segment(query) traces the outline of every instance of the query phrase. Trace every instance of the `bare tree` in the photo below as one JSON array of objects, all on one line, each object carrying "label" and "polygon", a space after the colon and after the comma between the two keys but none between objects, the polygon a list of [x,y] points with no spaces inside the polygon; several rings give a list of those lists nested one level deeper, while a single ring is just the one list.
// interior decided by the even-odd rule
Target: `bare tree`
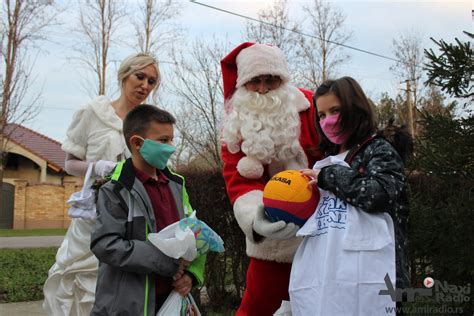
[{"label": "bare tree", "polygon": [[138,12],[131,17],[132,23],[134,27],[135,35],[134,47],[139,47],[142,52],[150,52],[155,54],[159,51],[171,45],[181,33],[181,30],[179,26],[173,23],[173,20],[180,15],[180,7],[177,1],[140,0]]},{"label": "bare tree", "polygon": [[299,29],[296,22],[290,19],[287,0],[276,0],[265,9],[260,10],[258,13],[258,20],[263,22],[247,22],[246,27],[246,31],[244,35],[244,40],[265,44],[273,45],[281,49],[289,62],[289,70],[293,77],[297,78],[299,74],[302,70],[299,63],[292,63],[291,61],[295,60],[297,53],[297,45],[299,41]]},{"label": "bare tree", "polygon": [[[85,0],[78,1],[79,7],[79,25],[75,33],[77,35],[76,42],[72,49],[78,54],[75,58],[90,71],[94,74],[97,89],[93,94],[105,95],[107,84],[107,68],[110,62],[109,55],[111,44],[117,40],[116,35],[119,25],[119,23],[124,16],[125,12],[122,1],[106,0]],[[86,88],[88,91],[92,88]]]},{"label": "bare tree", "polygon": [[170,89],[177,98],[177,114],[178,121],[176,125],[180,135],[185,150],[180,153],[180,161],[176,162],[177,167],[184,165],[193,160],[198,164],[211,168],[220,168],[222,164],[220,157],[220,121],[223,110],[222,105],[223,95],[221,79],[220,59],[227,53],[228,47],[215,38],[210,42],[205,42],[201,39],[196,39],[192,45],[188,56],[182,51],[173,53],[173,57],[175,65],[173,76],[174,80]]},{"label": "bare tree", "polygon": [[277,0],[266,9],[263,9],[258,12],[258,19],[264,23],[254,22],[247,22],[246,27],[245,40],[253,41],[264,44],[270,44],[279,47],[288,58],[295,53],[295,46],[298,41],[298,37],[296,33],[299,30],[295,22],[291,20],[288,13],[287,0]]},{"label": "bare tree", "polygon": [[304,68],[303,76],[301,80],[303,84],[314,87],[335,75],[337,67],[350,59],[350,56],[343,51],[343,47],[337,44],[345,44],[352,38],[352,32],[345,29],[344,24],[346,17],[342,11],[330,5],[330,3],[323,0],[313,0],[312,6],[304,6],[309,25],[309,31],[306,32],[314,37],[300,36],[299,59]]},{"label": "bare tree", "polygon": [[401,34],[392,40],[392,50],[394,55],[398,61],[392,66],[390,68],[401,82],[404,82],[409,79],[411,83],[411,92],[413,93],[414,115],[414,122],[416,122],[416,115],[418,107],[419,99],[422,87],[421,82],[423,74],[424,55],[422,47],[422,37],[414,29]]},{"label": "bare tree", "polygon": [[[21,124],[30,120],[38,114],[38,102],[42,91],[30,92],[33,81],[33,62],[37,55],[32,56],[27,50],[38,42],[46,39],[46,28],[54,23],[57,12],[54,9],[54,2],[50,0],[36,1],[6,0],[1,3],[0,17],[1,35],[0,49],[1,53],[1,72],[0,76],[1,88],[0,137],[1,158],[0,169],[0,186],[3,181],[4,166],[6,155],[5,149],[8,137],[7,132],[7,124]],[[8,133],[13,132],[10,128]]]},{"label": "bare tree", "polygon": [[454,118],[457,105],[457,101],[446,102],[447,100],[440,87],[433,85],[426,85],[426,91],[423,97],[420,97],[419,102],[420,112],[424,112],[433,114],[437,114]]}]

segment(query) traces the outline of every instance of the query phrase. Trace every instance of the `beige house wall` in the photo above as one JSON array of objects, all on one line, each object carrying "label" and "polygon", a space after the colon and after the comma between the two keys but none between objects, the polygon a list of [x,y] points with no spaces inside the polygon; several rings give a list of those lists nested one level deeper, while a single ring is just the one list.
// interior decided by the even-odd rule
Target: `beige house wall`
[{"label": "beige house wall", "polygon": [[29,151],[13,142],[9,141],[6,147],[7,152],[14,153],[26,159],[19,159],[16,170],[4,169],[4,176],[3,181],[15,185],[13,219],[13,229],[54,228],[67,228],[70,223],[70,219],[67,213],[69,206],[66,202],[72,193],[81,189],[83,180],[81,177],[72,176],[56,173],[48,169],[47,161]]},{"label": "beige house wall", "polygon": [[27,181],[23,180],[14,180],[15,190],[14,214],[13,229],[51,228],[68,228],[70,221],[67,211],[69,207],[66,202],[72,193],[81,189],[81,186],[76,184],[76,182],[68,181],[63,185],[45,184],[28,185]]}]

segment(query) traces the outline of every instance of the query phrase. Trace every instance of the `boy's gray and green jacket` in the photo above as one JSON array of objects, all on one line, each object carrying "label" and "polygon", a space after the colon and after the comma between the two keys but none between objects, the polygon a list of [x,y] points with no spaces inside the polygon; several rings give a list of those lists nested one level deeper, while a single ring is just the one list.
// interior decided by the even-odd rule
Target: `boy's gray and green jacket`
[{"label": "boy's gray and green jacket", "polygon": [[[154,213],[151,202],[143,185],[135,176],[131,159],[127,159],[117,165],[110,181],[100,187],[97,204],[97,219],[91,239],[91,250],[99,260],[99,267],[96,291],[95,302],[91,315],[155,315],[155,284],[156,274],[171,277],[176,273],[179,265],[179,260],[168,257],[160,251],[148,241],[148,234],[157,232]],[[165,167],[164,173],[170,179],[168,183],[177,206],[180,218],[190,215],[192,211],[185,188],[183,177]],[[199,285],[203,283],[205,256],[200,256],[186,269],[192,274]]]}]

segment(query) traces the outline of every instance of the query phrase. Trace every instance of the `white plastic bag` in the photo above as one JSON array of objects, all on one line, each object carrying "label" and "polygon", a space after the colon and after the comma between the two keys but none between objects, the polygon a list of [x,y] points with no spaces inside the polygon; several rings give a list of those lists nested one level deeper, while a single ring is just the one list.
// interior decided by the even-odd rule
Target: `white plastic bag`
[{"label": "white plastic bag", "polygon": [[179,226],[179,222],[175,222],[161,230],[159,233],[150,233],[148,236],[149,241],[166,255],[175,259],[182,258],[188,261],[193,261],[197,256],[196,244],[194,234],[191,229],[187,228],[183,231]]},{"label": "white plastic bag", "polygon": [[274,316],[292,316],[291,307],[290,301],[283,300],[280,307],[273,315]]},{"label": "white plastic bag", "polygon": [[176,259],[183,258],[188,261],[193,261],[199,255],[203,255],[210,251],[220,252],[224,251],[223,242],[220,236],[216,233],[205,223],[197,219],[195,210],[190,216],[168,226],[157,233],[152,233],[147,236],[150,242],[168,256]]},{"label": "white plastic bag", "polygon": [[67,202],[71,206],[68,211],[68,215],[72,218],[95,219],[96,215],[95,192],[91,187],[95,179],[91,177],[93,164],[90,163],[86,172],[85,176],[82,190],[72,194]]},{"label": "white plastic bag", "polygon": [[166,300],[163,305],[157,313],[156,316],[200,316],[201,314],[191,294],[189,294],[185,297],[182,297],[177,291],[172,291]]}]

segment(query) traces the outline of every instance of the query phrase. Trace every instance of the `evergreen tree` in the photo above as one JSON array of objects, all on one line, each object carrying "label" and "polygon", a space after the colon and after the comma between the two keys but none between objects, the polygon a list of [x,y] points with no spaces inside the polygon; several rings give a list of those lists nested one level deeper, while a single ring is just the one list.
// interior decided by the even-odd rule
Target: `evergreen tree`
[{"label": "evergreen tree", "polygon": [[[438,47],[441,54],[437,55],[432,49],[424,50],[425,55],[429,62],[425,64],[428,74],[428,80],[424,83],[429,84],[433,84],[440,87],[442,91],[456,97],[461,97],[465,98],[474,96],[471,82],[474,78],[474,64],[473,60],[474,56],[473,50],[470,41],[463,42],[455,37],[456,44],[447,43],[443,40],[435,41],[432,37],[431,39]],[[464,32],[472,41],[474,38],[474,34],[464,31]]]},{"label": "evergreen tree", "polygon": [[[419,136],[416,140],[416,153],[410,164],[411,174],[410,178],[411,196],[410,231],[409,236],[412,273],[412,284],[418,288],[426,276],[430,276],[437,280],[454,285],[464,286],[474,278],[474,256],[472,256],[472,245],[474,241],[474,235],[471,230],[474,225],[473,215],[474,161],[474,116],[457,119],[447,112],[438,112],[422,111],[420,115],[422,128]],[[463,311],[471,315],[473,311],[473,300],[462,303]],[[449,303],[450,306],[461,306],[457,303]]]}]

